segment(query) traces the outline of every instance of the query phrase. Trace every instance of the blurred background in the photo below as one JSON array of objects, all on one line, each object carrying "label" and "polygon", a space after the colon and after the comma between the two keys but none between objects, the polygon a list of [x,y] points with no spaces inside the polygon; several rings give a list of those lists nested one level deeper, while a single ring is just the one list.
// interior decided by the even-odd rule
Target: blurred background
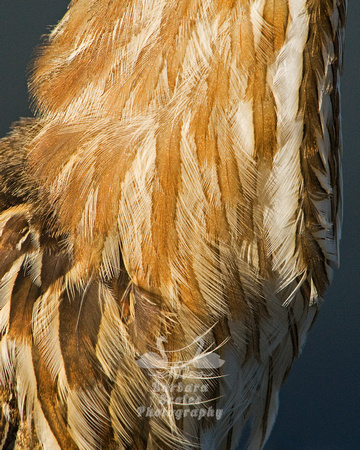
[{"label": "blurred background", "polygon": [[[360,72],[360,1],[349,0],[348,21],[346,34],[345,65],[342,81],[342,103],[344,158],[343,166],[344,176],[344,222],[341,246],[341,268],[335,274],[333,283],[328,293],[320,315],[309,337],[303,353],[295,365],[287,382],[281,391],[279,416],[265,450],[360,450],[360,226]],[[5,136],[13,120],[30,115],[26,81],[26,70],[32,54],[42,35],[60,20],[67,8],[67,0],[0,0],[0,136]]]}]

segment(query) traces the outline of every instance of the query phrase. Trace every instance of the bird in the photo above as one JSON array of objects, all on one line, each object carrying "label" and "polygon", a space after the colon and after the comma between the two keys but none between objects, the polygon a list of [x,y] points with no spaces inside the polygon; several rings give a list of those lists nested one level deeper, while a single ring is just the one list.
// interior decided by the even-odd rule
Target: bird
[{"label": "bird", "polygon": [[[334,270],[338,265],[342,215],[340,88],[347,1],[339,0],[72,0],[65,14],[37,50],[30,69],[29,86],[34,115],[14,123],[9,133],[0,142],[0,431],[2,448],[87,449],[264,449],[278,411],[278,394],[315,321]],[[162,342],[166,363],[150,370],[137,362]],[[199,339],[220,364],[197,370]]]}]

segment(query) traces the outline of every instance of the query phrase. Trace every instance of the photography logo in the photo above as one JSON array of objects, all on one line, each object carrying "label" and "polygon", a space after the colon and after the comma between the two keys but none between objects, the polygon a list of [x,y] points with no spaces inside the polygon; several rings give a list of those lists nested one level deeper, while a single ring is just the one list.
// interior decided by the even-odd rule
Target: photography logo
[{"label": "photography logo", "polygon": [[[148,406],[142,405],[137,409],[139,417],[158,417],[162,415],[169,414],[169,405],[171,405],[171,412],[176,420],[180,420],[186,416],[199,419],[214,417],[218,420],[222,417],[223,410],[215,407],[209,399],[210,392],[209,373],[215,369],[219,369],[226,362],[215,352],[204,351],[204,338],[198,338],[195,342],[198,346],[195,354],[191,361],[170,362],[164,349],[163,344],[166,340],[163,336],[157,339],[157,345],[158,353],[152,352],[145,352],[137,361],[138,366],[147,371],[154,379],[152,386],[152,390],[153,396],[156,396],[156,406]],[[167,377],[172,380],[167,382]]]}]

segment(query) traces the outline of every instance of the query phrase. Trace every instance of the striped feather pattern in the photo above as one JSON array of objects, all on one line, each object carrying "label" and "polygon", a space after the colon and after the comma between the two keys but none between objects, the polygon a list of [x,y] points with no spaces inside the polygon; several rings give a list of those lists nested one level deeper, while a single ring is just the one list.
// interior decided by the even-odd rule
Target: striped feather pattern
[{"label": "striped feather pattern", "polygon": [[278,409],[278,392],[302,348],[338,261],[341,220],[341,143],[339,81],[347,0],[73,0],[65,16],[49,35],[33,64],[30,87],[37,116],[15,123],[11,132],[0,141],[0,396],[2,404],[0,427],[3,448],[87,449],[235,449],[249,428],[248,449],[262,449],[269,435]]}]

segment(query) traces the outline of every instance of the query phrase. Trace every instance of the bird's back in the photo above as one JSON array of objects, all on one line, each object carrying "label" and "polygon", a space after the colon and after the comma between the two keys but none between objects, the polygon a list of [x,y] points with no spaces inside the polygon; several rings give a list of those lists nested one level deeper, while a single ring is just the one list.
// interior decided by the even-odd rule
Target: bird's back
[{"label": "bird's back", "polygon": [[341,138],[339,118],[339,79],[346,0],[269,0],[142,0],[114,1],[76,0],[42,47],[33,67],[30,86],[37,112],[35,119],[21,120],[0,143],[0,336],[0,395],[3,405],[3,448],[16,439],[17,448],[120,448],[131,449],[172,448],[235,449],[248,428],[248,448],[263,448],[276,416],[278,391],[300,351],[337,262],[341,217]]}]

